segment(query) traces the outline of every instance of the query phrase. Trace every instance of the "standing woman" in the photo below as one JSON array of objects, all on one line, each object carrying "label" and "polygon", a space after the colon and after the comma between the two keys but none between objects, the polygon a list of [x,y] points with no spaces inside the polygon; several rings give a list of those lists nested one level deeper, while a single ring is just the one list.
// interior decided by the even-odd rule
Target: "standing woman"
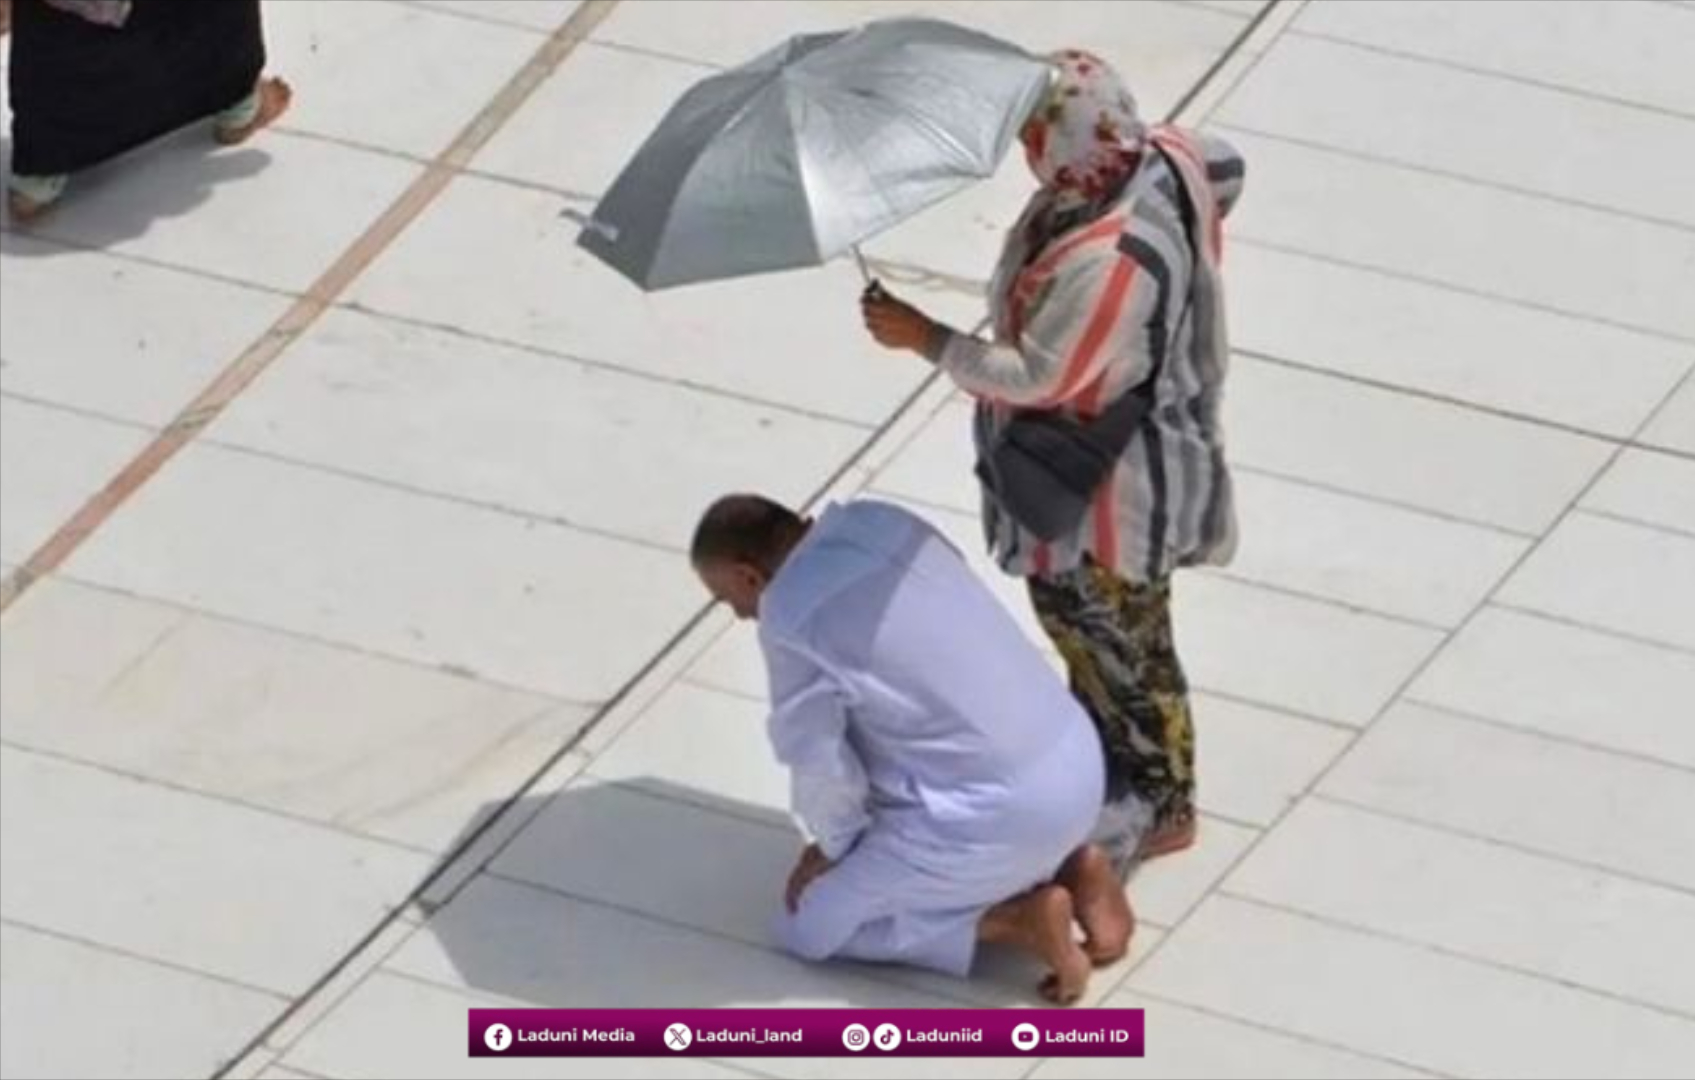
[{"label": "standing woman", "polygon": [[258,0],[18,0],[9,5],[13,37],[9,70],[13,148],[12,174],[8,179],[8,204],[15,220],[28,220],[40,215],[62,195],[71,175],[195,122],[210,119],[218,143],[237,145],[286,111],[293,91],[282,79],[261,77],[266,59]]},{"label": "standing woman", "polygon": [[1104,61],[1070,49],[1057,55],[1054,85],[1020,132],[1028,162],[1040,185],[1008,237],[990,287],[992,342],[946,328],[873,284],[861,301],[867,326],[879,344],[924,355],[977,400],[975,428],[987,539],[1002,569],[1026,579],[1035,610],[1069,669],[1072,688],[1095,722],[1108,762],[1107,803],[1094,839],[1108,849],[1121,873],[1135,861],[1184,849],[1195,839],[1194,733],[1185,678],[1175,650],[1170,619],[1170,574],[1178,567],[1229,561],[1237,540],[1219,416],[1227,352],[1220,272],[1221,222],[1242,188],[1243,161],[1226,143],[1172,126],[1143,124],[1129,92]]}]

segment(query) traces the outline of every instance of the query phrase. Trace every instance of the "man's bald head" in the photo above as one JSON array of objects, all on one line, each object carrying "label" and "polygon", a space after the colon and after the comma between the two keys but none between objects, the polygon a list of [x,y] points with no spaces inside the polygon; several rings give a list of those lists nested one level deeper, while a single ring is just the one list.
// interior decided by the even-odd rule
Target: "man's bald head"
[{"label": "man's bald head", "polygon": [[706,511],[696,529],[690,551],[692,565],[715,597],[730,606],[741,619],[756,618],[760,594],[782,565],[789,552],[805,534],[809,523],[794,511],[770,499],[755,494],[732,494],[719,499]]}]

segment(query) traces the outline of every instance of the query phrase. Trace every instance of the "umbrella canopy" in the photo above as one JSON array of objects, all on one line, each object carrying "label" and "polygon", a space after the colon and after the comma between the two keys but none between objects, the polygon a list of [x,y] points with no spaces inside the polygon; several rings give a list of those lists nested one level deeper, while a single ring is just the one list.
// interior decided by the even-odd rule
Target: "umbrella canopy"
[{"label": "umbrella canopy", "polygon": [[818,264],[994,171],[1049,84],[1051,69],[1045,61],[999,39],[941,21],[896,18],[844,32],[799,36],[738,68],[707,78],[683,95],[621,173],[586,223],[578,243],[646,290]]}]

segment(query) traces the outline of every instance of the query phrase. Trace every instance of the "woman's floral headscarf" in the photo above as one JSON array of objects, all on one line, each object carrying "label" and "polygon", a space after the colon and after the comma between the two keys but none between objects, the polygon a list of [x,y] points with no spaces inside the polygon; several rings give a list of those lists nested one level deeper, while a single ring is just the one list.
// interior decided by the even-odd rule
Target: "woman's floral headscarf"
[{"label": "woman's floral headscarf", "polygon": [[1055,210],[1092,203],[1119,189],[1134,169],[1148,129],[1138,115],[1134,99],[1117,75],[1102,59],[1074,48],[1052,56],[1058,74],[1042,104],[1038,106],[1021,133],[1030,166],[1043,186],[1055,195]]}]

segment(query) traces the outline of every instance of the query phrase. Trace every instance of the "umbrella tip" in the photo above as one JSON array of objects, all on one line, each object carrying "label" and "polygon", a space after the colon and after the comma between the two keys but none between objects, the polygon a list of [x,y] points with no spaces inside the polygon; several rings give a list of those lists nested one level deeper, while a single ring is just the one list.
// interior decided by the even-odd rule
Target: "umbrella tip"
[{"label": "umbrella tip", "polygon": [[616,226],[571,207],[566,207],[560,211],[560,216],[573,221],[586,230],[597,234],[609,242],[618,242],[619,230]]}]

